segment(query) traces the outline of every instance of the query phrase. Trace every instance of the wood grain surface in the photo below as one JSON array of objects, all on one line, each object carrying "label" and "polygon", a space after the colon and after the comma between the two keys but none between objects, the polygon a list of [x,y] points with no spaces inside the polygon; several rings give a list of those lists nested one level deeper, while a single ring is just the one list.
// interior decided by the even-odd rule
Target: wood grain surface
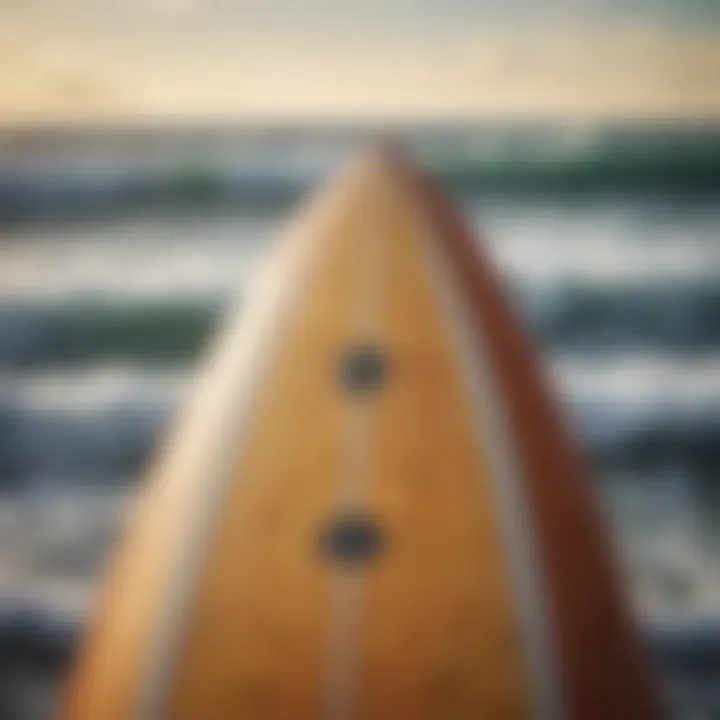
[{"label": "wood grain surface", "polygon": [[[591,494],[530,349],[498,288],[498,281],[447,203],[408,163],[379,150],[364,155],[328,189],[287,236],[263,307],[249,319],[231,319],[151,476],[103,593],[68,693],[64,717],[79,720],[247,718],[274,720],[328,718],[332,720],[482,718],[497,720],[648,720],[659,716],[632,626],[628,621]],[[497,490],[511,480],[498,469],[496,439],[504,434],[515,457],[524,510],[509,525],[528,522],[523,535],[533,545],[538,597],[519,596],[518,565],[508,545],[508,517],[501,512]],[[555,703],[540,691],[523,609],[536,604],[551,636],[544,662],[553,667]],[[359,349],[370,350],[380,365],[362,390],[349,385],[339,363]],[[328,527],[346,531],[348,516],[379,541],[363,547],[324,545]],[[501,407],[480,414],[472,391],[477,382],[488,383]],[[433,256],[448,270],[457,305],[448,302],[446,287],[436,279]],[[486,353],[490,374],[475,373],[474,353]],[[472,342],[463,348],[456,331],[461,325]]]}]

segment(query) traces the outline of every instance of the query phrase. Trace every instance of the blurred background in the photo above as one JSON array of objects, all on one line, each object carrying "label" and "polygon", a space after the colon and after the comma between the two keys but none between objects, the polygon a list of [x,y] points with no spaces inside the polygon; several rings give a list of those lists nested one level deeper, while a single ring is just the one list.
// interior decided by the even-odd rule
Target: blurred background
[{"label": "blurred background", "polygon": [[0,4],[0,720],[46,719],[118,527],[154,447],[191,378],[196,359],[230,301],[243,301],[262,259],[300,198],[365,140],[379,136],[397,139],[446,186],[485,237],[515,302],[535,338],[588,458],[643,634],[676,718],[720,718],[720,25],[717,0],[507,0],[311,0],[27,0]]}]

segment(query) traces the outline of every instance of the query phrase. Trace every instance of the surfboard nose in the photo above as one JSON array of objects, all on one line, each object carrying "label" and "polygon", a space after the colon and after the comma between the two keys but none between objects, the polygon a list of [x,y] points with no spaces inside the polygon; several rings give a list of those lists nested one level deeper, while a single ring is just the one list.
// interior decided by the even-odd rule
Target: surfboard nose
[{"label": "surfboard nose", "polygon": [[131,526],[86,642],[70,697],[72,720],[167,718],[174,720],[236,717],[407,720],[432,717],[569,720],[657,718],[655,700],[617,584],[602,529],[571,440],[565,432],[530,345],[504,296],[491,264],[444,195],[398,151],[376,144],[360,153],[292,225],[275,262],[247,310],[229,322],[199,378],[197,388],[151,477],[135,523]]},{"label": "surfboard nose", "polygon": [[[374,202],[367,195],[374,195],[376,202],[381,193],[372,191],[382,188],[404,182],[402,169],[406,161],[400,144],[388,138],[379,138],[369,141],[355,152],[338,170],[334,177],[330,178],[325,192],[332,193],[333,189],[344,188],[344,194],[340,204],[344,206],[346,202]],[[322,194],[322,190],[315,194],[315,199]],[[342,207],[346,212],[348,207]]]}]

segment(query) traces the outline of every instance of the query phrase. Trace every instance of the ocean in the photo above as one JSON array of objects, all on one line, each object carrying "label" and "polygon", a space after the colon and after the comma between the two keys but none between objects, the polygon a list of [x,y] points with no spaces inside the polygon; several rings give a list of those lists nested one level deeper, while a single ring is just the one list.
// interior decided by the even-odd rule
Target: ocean
[{"label": "ocean", "polygon": [[[259,267],[299,199],[369,133],[366,129],[232,129],[113,131],[63,129],[7,132],[0,136],[0,719],[47,718],[109,553],[146,465],[192,378],[194,365],[228,306],[250,294]],[[513,303],[539,345],[546,369],[587,458],[630,599],[675,718],[717,718],[720,707],[720,131],[701,126],[565,127],[516,127],[408,128],[396,133],[452,193],[500,269]]]}]

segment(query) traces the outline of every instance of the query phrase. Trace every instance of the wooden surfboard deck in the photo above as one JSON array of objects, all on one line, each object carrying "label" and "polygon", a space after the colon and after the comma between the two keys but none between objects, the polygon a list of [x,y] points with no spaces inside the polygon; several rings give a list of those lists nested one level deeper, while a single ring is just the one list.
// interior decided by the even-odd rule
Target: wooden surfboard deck
[{"label": "wooden surfboard deck", "polygon": [[659,717],[638,644],[621,600],[592,497],[539,373],[533,353],[506,304],[495,276],[446,200],[416,171],[384,151],[372,151],[354,163],[304,210],[283,241],[248,309],[230,318],[147,481],[87,633],[64,705],[64,717],[77,720],[273,718],[390,719],[440,718],[636,720]]}]

